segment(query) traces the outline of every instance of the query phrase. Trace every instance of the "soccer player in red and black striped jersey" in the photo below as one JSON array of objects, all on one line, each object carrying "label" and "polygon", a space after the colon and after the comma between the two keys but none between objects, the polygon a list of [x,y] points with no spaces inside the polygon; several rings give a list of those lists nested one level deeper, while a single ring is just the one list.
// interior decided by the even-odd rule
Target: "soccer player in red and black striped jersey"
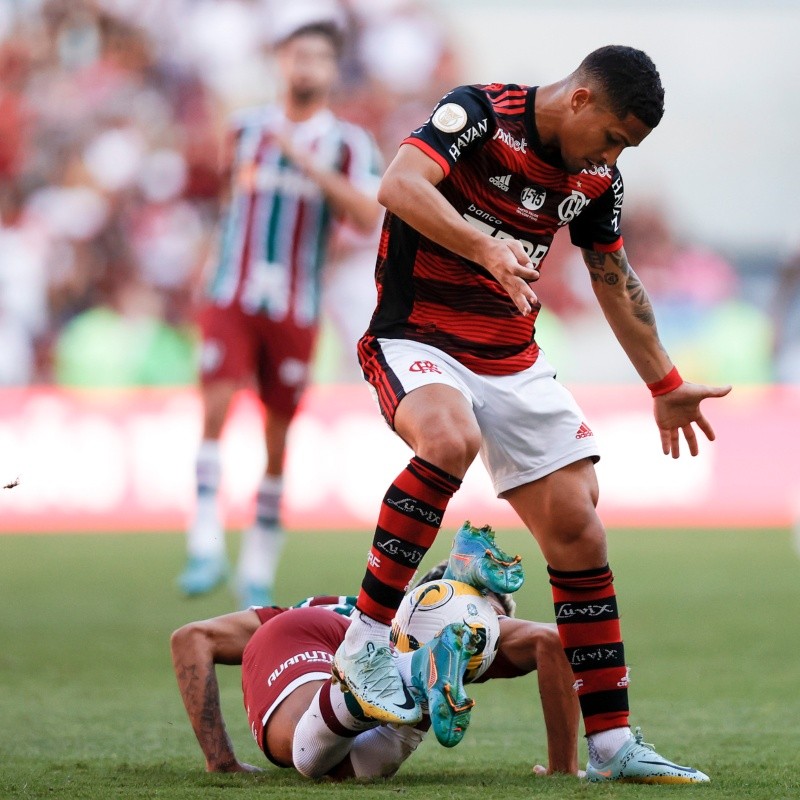
[{"label": "soccer player in red and black striped jersey", "polygon": [[[427,122],[405,139],[382,181],[378,199],[387,209],[376,269],[378,303],[368,331],[359,343],[359,361],[387,422],[414,451],[414,457],[389,488],[382,504],[353,623],[333,664],[367,713],[387,721],[413,722],[420,710],[409,707],[388,646],[390,621],[419,562],[436,537],[447,504],[479,452],[499,496],[507,500],[536,538],[548,564],[560,637],[574,673],[590,751],[589,778],[655,781],[663,777],[658,763],[629,765],[635,741],[628,724],[627,670],[604,528],[596,512],[598,489],[594,465],[599,456],[591,430],[571,394],[555,380],[555,373],[534,340],[538,299],[531,284],[538,280],[555,232],[567,225],[572,242],[581,249],[597,299],[618,341],[654,397],[654,413],[664,453],[679,457],[681,431],[692,456],[699,452],[695,426],[711,441],[715,436],[699,405],[705,398],[724,396],[729,390],[684,382],[660,342],[649,297],[627,260],[620,230],[623,184],[616,162],[624,148],[638,146],[662,118],[664,93],[656,67],[644,52],[630,47],[607,46],[590,53],[572,74],[553,84],[538,87],[496,84],[458,87],[443,98]],[[686,782],[708,778],[691,770]]]}]

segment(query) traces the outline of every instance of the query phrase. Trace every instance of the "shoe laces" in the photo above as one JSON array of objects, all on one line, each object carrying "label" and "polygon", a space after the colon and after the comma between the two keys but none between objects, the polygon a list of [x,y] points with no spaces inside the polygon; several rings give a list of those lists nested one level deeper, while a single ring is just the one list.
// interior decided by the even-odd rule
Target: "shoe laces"
[{"label": "shoe laces", "polygon": [[637,726],[633,732],[636,745],[655,751],[655,746],[651,743],[644,742],[642,731],[640,726]]},{"label": "shoe laces", "polygon": [[389,696],[401,690],[402,678],[394,666],[389,646],[376,647],[372,642],[368,642],[363,655],[359,656],[354,662],[361,670],[365,687],[380,697]]}]

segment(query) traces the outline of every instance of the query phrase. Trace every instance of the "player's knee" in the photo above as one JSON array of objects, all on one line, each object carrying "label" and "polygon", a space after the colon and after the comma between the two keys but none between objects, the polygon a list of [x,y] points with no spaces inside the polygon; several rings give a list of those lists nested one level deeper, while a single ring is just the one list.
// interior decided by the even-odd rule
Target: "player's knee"
[{"label": "player's knee", "polygon": [[309,779],[318,780],[322,778],[343,759],[347,752],[342,754],[326,752],[325,748],[319,743],[302,736],[295,735],[292,746],[292,762],[297,772]]},{"label": "player's knee", "polygon": [[479,452],[481,444],[481,435],[477,423],[473,426],[461,424],[454,420],[440,420],[428,426],[424,433],[421,443],[416,452],[421,457],[453,475],[460,476],[464,474]]}]

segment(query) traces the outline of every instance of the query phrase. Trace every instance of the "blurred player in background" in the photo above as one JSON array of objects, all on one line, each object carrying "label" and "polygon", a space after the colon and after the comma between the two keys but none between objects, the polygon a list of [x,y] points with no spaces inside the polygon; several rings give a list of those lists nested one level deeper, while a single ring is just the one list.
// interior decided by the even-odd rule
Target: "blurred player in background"
[{"label": "blurred player in background", "polygon": [[331,22],[310,23],[291,32],[275,48],[284,90],[282,104],[243,111],[234,120],[231,133],[230,192],[221,232],[217,262],[206,291],[205,304],[199,316],[203,342],[201,364],[204,413],[203,439],[197,458],[197,506],[187,537],[188,561],[178,583],[186,595],[204,594],[223,582],[228,573],[223,522],[218,501],[221,473],[219,440],[233,395],[246,381],[255,379],[266,413],[266,470],[257,492],[255,523],[244,532],[236,580],[242,606],[269,604],[283,538],[280,515],[287,431],[306,386],[317,331],[321,276],[333,218],[343,218],[365,233],[373,230],[380,212],[375,199],[381,160],[372,138],[361,128],[337,119],[328,107],[341,47],[340,31]]},{"label": "blurred player in background", "polygon": [[[268,759],[279,766],[292,766],[308,777],[390,777],[421,742],[432,721],[428,715],[419,725],[382,726],[364,716],[352,696],[329,678],[334,651],[344,637],[355,597],[313,597],[293,608],[256,608],[185,625],[173,634],[171,644],[175,672],[187,713],[205,757],[208,772],[254,771],[258,768],[239,761],[224,727],[215,664],[242,664],[242,685],[252,733]],[[499,647],[493,661],[478,681],[521,676],[536,670],[548,742],[548,764],[534,767],[535,774],[566,773],[580,775],[577,764],[578,705],[572,686],[572,672],[564,656],[555,626],[513,618],[515,606],[510,594],[490,591],[486,594],[499,618]],[[460,681],[467,666],[462,653],[453,648],[452,629],[445,636],[436,637],[417,651],[397,656],[405,672],[417,670],[432,657],[439,659],[439,683]],[[418,586],[441,580],[448,562],[441,562],[421,579]],[[435,734],[457,744],[463,731],[444,729],[434,720]],[[444,703],[444,712],[449,721],[466,719]],[[413,614],[406,632],[415,632]],[[475,554],[483,560],[483,550]]]},{"label": "blurred player in background", "polygon": [[376,273],[379,303],[359,348],[360,362],[387,422],[416,453],[388,490],[382,504],[355,615],[333,664],[368,714],[388,722],[413,722],[421,712],[404,706],[405,688],[388,649],[390,624],[414,570],[435,539],[449,500],[479,451],[500,497],[507,500],[536,538],[547,561],[560,637],[574,672],[589,744],[591,780],[707,782],[704,773],[669,763],[631,733],[628,718],[628,678],[604,528],[596,512],[598,488],[594,465],[599,456],[590,427],[533,339],[539,302],[532,288],[557,229],[568,225],[572,242],[582,250],[596,298],[625,353],[651,391],[663,452],[678,457],[681,431],[693,456],[698,450],[695,425],[711,440],[714,432],[700,410],[701,401],[730,391],[683,382],[660,341],[648,295],[627,261],[619,229],[624,186],[615,162],[626,147],[639,145],[662,118],[664,93],[658,72],[648,56],[637,49],[613,45],[593,51],[566,79],[541,87],[497,84],[459,87],[444,97],[429,119],[406,139],[383,179],[378,198],[387,208]]}]

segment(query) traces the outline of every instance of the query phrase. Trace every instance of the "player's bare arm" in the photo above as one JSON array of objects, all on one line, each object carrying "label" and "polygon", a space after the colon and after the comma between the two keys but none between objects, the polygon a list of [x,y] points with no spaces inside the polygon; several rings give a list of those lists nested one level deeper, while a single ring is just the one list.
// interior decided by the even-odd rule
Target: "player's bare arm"
[{"label": "player's bare arm", "polygon": [[529,283],[538,279],[539,275],[518,241],[511,239],[496,239],[476,229],[460,216],[454,207],[435,188],[444,177],[442,169],[436,162],[414,145],[403,144],[384,175],[378,195],[379,202],[423,235],[454,253],[481,265],[498,280],[523,315],[528,315],[539,302]]},{"label": "player's bare arm", "polygon": [[257,614],[249,610],[186,625],[173,632],[170,642],[174,669],[181,695],[191,724],[206,760],[206,770],[210,772],[257,772],[260,768],[238,761],[226,729],[221,710],[219,688],[215,668],[216,663],[240,664],[246,643],[260,624]]},{"label": "player's bare arm", "polygon": [[[612,253],[604,253],[583,249],[583,258],[589,270],[595,295],[612,330],[640,376],[648,384],[656,383],[669,374],[673,365],[659,338],[652,306],[643,284],[629,264],[625,252],[622,248]],[[699,451],[695,424],[711,442],[715,437],[713,429],[699,408],[703,399],[726,396],[732,387],[712,387],[684,382],[675,389],[654,398],[654,415],[660,434],[663,454],[678,458],[680,454],[680,432],[684,436],[691,455],[696,456]]]},{"label": "player's bare arm", "polygon": [[346,176],[334,171],[320,168],[315,162],[312,155],[302,152],[295,148],[288,137],[279,137],[280,146],[286,156],[300,169],[320,187],[337,215],[347,219],[362,233],[369,234],[375,230],[381,213],[381,207],[374,197],[358,189]]},{"label": "player's bare arm", "polygon": [[567,660],[555,625],[514,618],[504,617],[500,619],[500,651],[514,666],[525,672],[536,670],[548,745],[548,765],[535,768],[537,774],[579,774],[577,744],[580,719],[580,710],[577,696],[573,688],[574,679],[571,668]]},{"label": "player's bare arm", "polygon": [[651,383],[660,379],[672,369],[673,365],[658,336],[654,312],[648,295],[640,280],[629,264],[624,249],[609,253],[604,253],[583,249],[582,254],[589,271],[595,295],[610,326],[644,383]]}]

